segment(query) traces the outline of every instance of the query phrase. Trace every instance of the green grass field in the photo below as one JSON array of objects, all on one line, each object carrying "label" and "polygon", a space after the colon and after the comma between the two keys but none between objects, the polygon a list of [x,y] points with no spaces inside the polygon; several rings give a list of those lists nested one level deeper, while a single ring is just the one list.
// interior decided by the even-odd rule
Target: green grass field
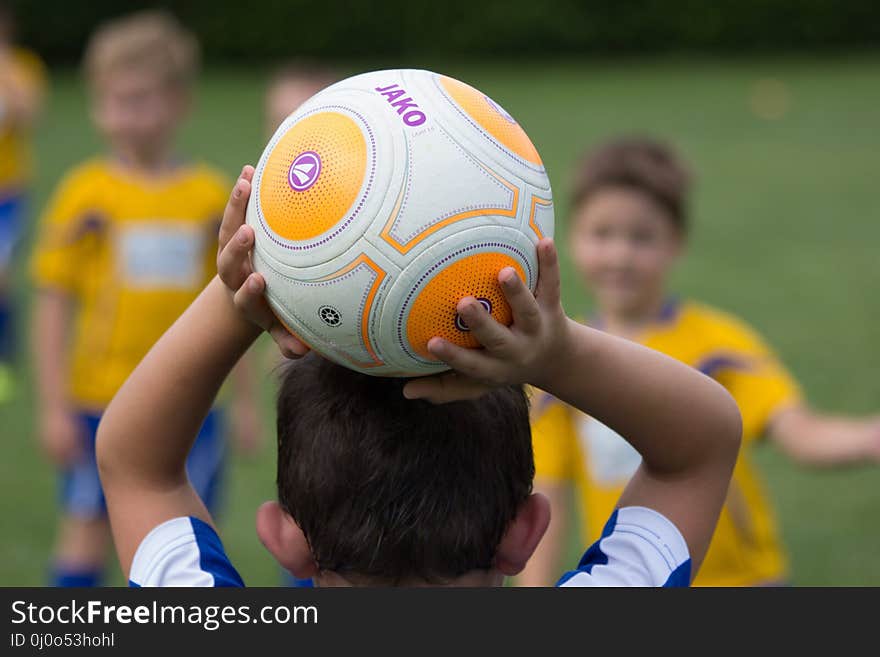
[{"label": "green grass field", "polygon": [[[735,62],[676,59],[613,64],[580,62],[442,67],[449,73],[474,83],[517,116],[542,152],[558,196],[560,236],[564,236],[567,171],[583,146],[618,132],[654,133],[676,141],[699,175],[691,250],[676,279],[677,290],[746,317],[776,347],[817,407],[834,411],[860,413],[880,412],[878,328],[880,321],[880,205],[879,54],[828,59],[753,59]],[[799,469],[768,446],[755,451],[777,508],[793,561],[796,585],[880,585],[880,469],[867,467],[828,472]],[[0,408],[0,433],[7,457],[0,459],[0,585],[43,585],[54,527],[56,481],[33,443],[33,403],[27,371],[17,400]],[[192,118],[182,134],[182,151],[216,163],[234,176],[242,162],[255,162],[263,146],[261,102],[263,76],[242,70],[206,74]],[[223,532],[230,554],[249,584],[274,585],[279,571],[258,542],[252,524],[257,503],[273,496],[274,455],[266,448],[257,459],[237,460],[231,470]],[[58,73],[48,110],[37,136],[39,175],[33,201],[38,209],[63,171],[101,147],[89,125],[84,91],[76,75]],[[764,79],[780,81],[769,85],[768,112],[782,117],[762,120],[753,110],[755,84]],[[568,311],[581,311],[589,304],[570,275],[564,283]],[[265,408],[271,419],[271,374],[267,372]],[[18,287],[23,305],[29,298],[23,273]]]}]

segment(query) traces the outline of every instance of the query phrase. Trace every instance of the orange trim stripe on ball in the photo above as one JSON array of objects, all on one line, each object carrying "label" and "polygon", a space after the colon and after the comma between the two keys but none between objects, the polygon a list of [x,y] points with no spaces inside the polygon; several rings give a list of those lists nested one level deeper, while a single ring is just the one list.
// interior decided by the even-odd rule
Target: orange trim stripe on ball
[{"label": "orange trim stripe on ball", "polygon": [[539,239],[543,239],[544,235],[537,224],[536,217],[537,205],[550,206],[552,205],[552,201],[532,195],[529,220],[529,225]]},{"label": "orange trim stripe on ball", "polygon": [[361,326],[361,335],[364,346],[372,358],[372,362],[359,362],[343,354],[349,361],[358,366],[367,368],[380,366],[385,364],[377,355],[371,343],[369,336],[369,320],[373,304],[379,289],[387,274],[384,270],[365,254],[361,254],[357,259],[342,269],[319,280],[326,281],[338,278],[364,264],[374,271],[376,275],[370,288],[362,311]]},{"label": "orange trim stripe on ball", "polygon": [[402,187],[390,216],[380,234],[383,239],[400,253],[405,255],[423,240],[434,233],[451,224],[468,218],[491,215],[509,217],[516,217],[519,201],[519,188],[506,180],[488,167],[481,165],[483,169],[511,191],[512,195],[510,208],[501,207],[485,208],[457,213],[430,225],[407,242],[400,242],[391,234],[401,208],[406,185]]}]

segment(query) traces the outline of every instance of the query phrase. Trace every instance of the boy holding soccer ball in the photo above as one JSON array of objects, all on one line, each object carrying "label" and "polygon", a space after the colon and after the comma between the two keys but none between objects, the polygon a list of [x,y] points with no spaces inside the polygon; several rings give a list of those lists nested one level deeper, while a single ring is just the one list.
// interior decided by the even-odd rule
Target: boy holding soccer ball
[{"label": "boy holding soccer ball", "polygon": [[[134,367],[213,275],[217,228],[226,199],[224,176],[206,165],[185,163],[174,155],[174,134],[187,112],[198,52],[195,39],[169,15],[149,11],[116,20],[96,31],[85,54],[85,67],[92,94],[92,118],[110,152],[79,165],[65,176],[43,214],[41,235],[33,258],[33,277],[38,288],[33,329],[40,408],[40,436],[44,449],[61,472],[62,510],[54,558],[53,584],[61,586],[93,586],[100,582],[106,558],[108,531],[106,511],[95,460],[95,431],[105,407]],[[215,503],[224,461],[223,419],[212,409],[203,416],[186,468],[199,494],[209,507]],[[243,408],[238,435],[256,437],[255,409]],[[243,386],[238,398],[250,403],[256,398],[251,386]]]},{"label": "boy holding soccer ball", "polygon": [[[578,567],[561,578],[561,585],[687,585],[708,548],[738,451],[741,424],[736,406],[720,384],[660,353],[572,322],[560,307],[559,271],[554,245],[547,238],[538,244],[539,279],[534,296],[509,266],[498,272],[498,283],[513,312],[512,326],[499,325],[474,297],[463,298],[456,309],[485,349],[464,349],[435,336],[428,349],[454,371],[413,381],[369,377],[309,354],[286,369],[278,400],[278,501],[266,502],[257,512],[257,535],[282,566],[300,578],[313,577],[318,585],[498,585],[523,569],[550,521],[546,498],[531,492],[534,468],[524,383],[540,386],[619,429],[644,458],[610,516],[603,537],[587,551]],[[243,224],[254,169],[246,166],[233,190],[220,231],[219,274],[151,350],[115,396],[102,419],[96,448],[119,560],[133,585],[243,585],[224,551],[210,514],[186,478],[186,457],[225,377],[265,329],[289,358],[303,356],[308,349],[281,326],[264,299],[265,279],[252,271],[248,255],[254,244],[254,229]]]},{"label": "boy holding soccer ball", "polygon": [[[653,348],[681,361],[721,383],[737,401],[743,418],[743,441],[748,448],[765,435],[794,459],[815,466],[880,461],[880,417],[861,419],[830,416],[815,410],[804,400],[795,381],[755,331],[739,319],[715,309],[670,295],[667,278],[684,249],[687,225],[688,174],[681,160],[668,146],[651,140],[625,139],[608,143],[587,155],[576,174],[570,240],[573,262],[597,302],[597,312],[588,325]],[[586,537],[598,537],[604,520],[640,462],[640,456],[621,436],[628,435],[593,414],[586,414],[549,392],[535,399],[533,428],[537,487],[550,498],[555,520],[523,578],[524,584],[545,585],[551,582],[563,543],[569,484],[576,483]],[[737,464],[715,536],[696,584],[718,586],[769,585],[787,582],[787,564],[771,509],[749,458],[748,450],[744,450]]]}]

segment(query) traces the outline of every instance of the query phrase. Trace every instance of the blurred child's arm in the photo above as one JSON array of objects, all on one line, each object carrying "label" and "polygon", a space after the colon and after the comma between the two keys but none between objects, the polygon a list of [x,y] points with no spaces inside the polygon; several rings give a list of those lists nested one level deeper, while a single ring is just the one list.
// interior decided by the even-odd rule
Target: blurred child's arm
[{"label": "blurred child's arm", "polygon": [[[128,574],[135,551],[148,533],[164,521],[181,516],[194,516],[211,524],[211,517],[188,480],[185,467],[187,455],[223,381],[263,328],[247,317],[259,316],[264,321],[269,310],[262,307],[262,278],[249,272],[247,253],[253,243],[253,232],[248,227],[241,231],[253,170],[248,166],[237,181],[224,216],[218,260],[219,277],[212,280],[196,300],[155,345],[118,392],[104,414],[98,431],[97,458],[115,542],[123,570]],[[303,353],[305,348],[291,337],[287,338],[287,353]]]},{"label": "blurred child's arm", "polygon": [[259,401],[259,379],[257,375],[256,359],[257,354],[250,352],[242,357],[232,372],[233,393],[230,405],[231,421],[236,447],[242,452],[247,455],[253,454],[261,448],[264,428]]},{"label": "blurred child's arm", "polygon": [[781,411],[769,422],[769,437],[788,455],[799,462],[807,465],[828,466],[866,462],[880,462],[880,417],[854,418],[821,414],[805,405],[798,405]]},{"label": "blurred child's arm", "polygon": [[743,440],[747,442],[767,436],[790,457],[801,464],[820,467],[862,463],[880,462],[880,415],[860,417],[827,414],[810,406],[793,375],[788,371],[775,353],[755,331],[740,322],[728,322],[723,333],[726,343],[720,352],[729,357],[730,365],[719,369],[712,376],[729,391],[740,407],[744,424]]},{"label": "blurred child's arm", "polygon": [[[536,295],[532,295],[511,267],[501,271],[498,279],[513,311],[514,323],[510,328],[497,324],[474,298],[465,298],[457,308],[484,350],[466,350],[439,338],[432,338],[428,346],[434,355],[473,381],[494,384],[528,382],[581,409],[621,434],[640,452],[643,462],[620,498],[619,506],[644,506],[656,510],[674,523],[686,540],[695,573],[709,545],[726,494],[740,443],[741,423],[738,408],[728,393],[716,382],[673,359],[629,341],[585,327],[566,317],[561,306],[558,260],[552,241],[544,239],[538,246],[540,273]],[[427,397],[441,402],[454,388],[451,378],[442,376],[431,380],[412,380],[403,391],[409,397]],[[474,395],[480,384],[472,383]]]},{"label": "blurred child's arm", "polygon": [[64,466],[74,460],[82,448],[83,431],[77,413],[71,402],[68,388],[70,371],[71,339],[83,260],[93,254],[82,248],[83,242],[78,236],[85,221],[83,217],[90,213],[91,205],[87,198],[87,186],[79,174],[72,172],[62,180],[54,191],[39,220],[40,226],[30,265],[35,292],[31,315],[30,340],[37,392],[38,436],[44,450],[55,465]]},{"label": "blurred child's arm", "polygon": [[43,448],[54,464],[61,466],[70,463],[78,454],[81,447],[79,440],[81,431],[69,402],[67,393],[68,329],[70,325],[70,313],[71,300],[66,291],[46,288],[37,292],[33,312],[32,347],[38,398],[39,436]]}]

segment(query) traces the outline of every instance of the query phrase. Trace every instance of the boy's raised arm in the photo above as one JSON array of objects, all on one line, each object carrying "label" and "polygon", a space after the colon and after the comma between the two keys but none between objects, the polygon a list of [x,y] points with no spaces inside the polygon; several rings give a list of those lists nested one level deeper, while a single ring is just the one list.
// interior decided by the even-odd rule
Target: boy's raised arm
[{"label": "boy's raised arm", "polygon": [[463,299],[457,309],[485,350],[465,350],[437,337],[428,342],[430,351],[468,379],[447,375],[408,383],[405,395],[444,401],[479,392],[480,383],[530,383],[585,411],[622,435],[642,454],[643,463],[621,497],[619,506],[644,506],[660,512],[676,525],[686,540],[696,573],[710,542],[727,490],[740,443],[741,422],[736,404],[720,384],[679,362],[629,341],[585,327],[566,317],[560,303],[558,258],[551,240],[543,240],[538,246],[540,277],[534,297],[510,267],[501,272],[498,279],[513,310],[514,322],[510,329],[499,324],[472,298]]},{"label": "boy's raised arm", "polygon": [[[569,378],[556,387],[556,393],[566,401],[589,413],[625,437],[642,454],[642,463],[621,495],[618,506],[644,506],[658,511],[674,523],[687,542],[695,574],[706,553],[725,499],[740,443],[741,422],[737,406],[727,392],[713,380],[669,357],[626,340],[576,325],[575,329],[576,355],[572,360]],[[583,375],[574,374],[581,367]]]},{"label": "boy's raised arm", "polygon": [[[263,329],[275,329],[262,314],[269,309],[253,307],[261,301],[263,278],[250,273],[246,255],[253,243],[252,229],[242,228],[253,169],[247,166],[235,185],[224,216],[218,260],[219,277],[213,279],[196,300],[155,345],[118,392],[104,414],[97,434],[97,458],[116,547],[124,573],[128,573],[135,553],[142,540],[155,527],[170,518],[193,515],[211,524],[211,517],[188,480],[185,468],[187,455],[223,381]],[[288,355],[301,354],[306,349],[291,336],[285,338]]]}]

